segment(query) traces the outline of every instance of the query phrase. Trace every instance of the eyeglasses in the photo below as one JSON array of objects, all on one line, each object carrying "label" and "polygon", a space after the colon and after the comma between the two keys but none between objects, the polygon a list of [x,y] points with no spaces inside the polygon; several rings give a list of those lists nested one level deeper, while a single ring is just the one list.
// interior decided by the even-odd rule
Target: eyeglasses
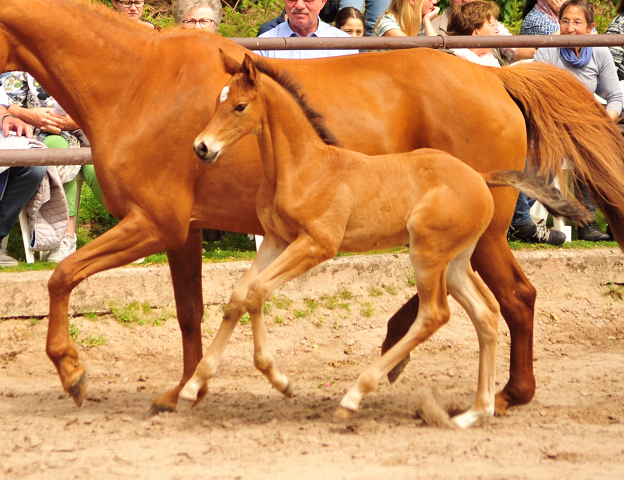
[{"label": "eyeglasses", "polygon": [[133,4],[137,9],[143,7],[145,2],[144,0],[140,1],[124,1],[118,0],[118,4],[119,3],[125,8],[130,8]]},{"label": "eyeglasses", "polygon": [[564,27],[569,27],[567,26],[572,25],[574,27],[579,27],[585,24],[586,22],[579,20],[574,20],[572,21],[567,19],[563,19],[559,21],[560,25]]},{"label": "eyeglasses", "polygon": [[216,21],[211,19],[201,18],[203,19],[186,19],[181,22],[186,26],[190,26],[193,27],[198,26],[203,29],[211,25],[212,24],[216,25]]}]

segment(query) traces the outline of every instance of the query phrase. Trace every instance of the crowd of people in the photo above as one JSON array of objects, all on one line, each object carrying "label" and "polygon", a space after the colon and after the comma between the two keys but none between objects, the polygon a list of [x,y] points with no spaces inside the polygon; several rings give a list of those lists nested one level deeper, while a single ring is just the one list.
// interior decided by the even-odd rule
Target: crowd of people
[{"label": "crowd of people", "polygon": [[[495,3],[481,0],[450,0],[450,5],[441,15],[436,0],[285,0],[284,9],[280,16],[262,25],[257,33],[261,37],[335,37],[443,35],[510,35],[508,29],[498,21],[499,10]],[[88,140],[77,124],[28,72],[11,72],[2,75],[0,93],[0,148],[77,148],[89,146]],[[520,61],[534,61],[552,64],[573,74],[604,104],[606,113],[615,121],[621,116],[623,99],[620,81],[624,81],[624,47],[581,47],[583,48],[454,49],[456,56],[481,65],[498,67]],[[528,0],[524,9],[520,35],[567,35],[595,33],[593,5],[587,0]],[[46,167],[0,167],[0,241],[8,235],[21,210],[33,196],[46,174]],[[52,249],[39,255],[42,260],[58,263],[76,250],[76,178],[79,173],[103,205],[102,195],[93,166],[58,166],[57,171],[67,203],[67,228]],[[174,22],[182,28],[197,28],[216,34],[222,17],[221,0],[177,0],[173,8]],[[509,232],[510,238],[531,242],[559,245],[565,241],[565,235],[534,221],[529,213],[533,200],[520,193]],[[274,58],[312,58],[357,54],[358,50],[260,50],[261,55]],[[144,0],[112,0],[112,5],[119,13],[149,29],[155,29],[154,25],[143,18]],[[595,222],[578,230],[579,239],[594,241],[609,240],[609,234],[600,231]],[[606,33],[624,33],[624,0],[619,1],[616,16]],[[585,185],[577,184],[574,189],[577,196],[595,216],[596,209]],[[17,262],[0,246],[0,267],[16,266]],[[16,147],[15,137],[21,138],[20,147]]]}]

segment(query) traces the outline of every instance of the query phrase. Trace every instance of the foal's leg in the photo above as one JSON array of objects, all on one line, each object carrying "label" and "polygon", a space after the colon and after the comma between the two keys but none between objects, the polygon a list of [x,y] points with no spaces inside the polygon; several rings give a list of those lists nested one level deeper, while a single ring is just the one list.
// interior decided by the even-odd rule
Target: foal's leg
[{"label": "foal's leg", "polygon": [[154,224],[147,218],[132,212],[116,226],[65,259],[56,267],[48,283],[48,288],[50,299],[50,311],[46,350],[48,356],[55,365],[63,387],[70,394],[77,405],[81,405],[86,393],[87,376],[84,367],[80,364],[77,351],[69,335],[68,308],[70,293],[81,281],[98,272],[127,264],[136,259],[168,248],[173,243],[181,240],[164,231],[159,235],[159,226]]},{"label": "foal's leg", "polygon": [[380,380],[418,345],[427,339],[444,324],[450,319],[450,311],[447,300],[447,294],[445,278],[448,260],[443,259],[436,261],[429,256],[428,260],[423,260],[428,257],[426,251],[421,260],[416,254],[410,254],[415,274],[416,283],[420,296],[420,307],[415,321],[404,336],[378,360],[358,377],[356,384],[342,399],[339,409],[334,413],[337,418],[349,418],[353,412],[357,411],[361,400],[363,396],[376,388]]},{"label": "foal's leg", "polygon": [[467,312],[473,323],[477,332],[480,350],[477,397],[474,406],[464,413],[453,418],[452,421],[461,428],[466,428],[484,418],[493,416],[495,400],[495,369],[498,323],[499,307],[495,299],[483,282],[473,271],[469,262],[472,248],[453,261],[449,267],[447,275],[447,286],[449,292]]},{"label": "foal's leg", "polygon": [[222,321],[213,341],[207,350],[204,356],[197,366],[192,376],[185,384],[179,393],[177,405],[178,409],[186,409],[198,403],[198,394],[205,388],[208,381],[215,375],[230,337],[245,311],[244,301],[247,295],[250,281],[277,258],[284,249],[284,243],[267,234],[250,268],[233,291]]},{"label": "foal's leg", "polygon": [[[185,245],[179,249],[167,252],[172,279],[176,304],[177,317],[182,336],[183,356],[183,374],[179,385],[153,400],[149,415],[155,415],[164,411],[175,411],[179,392],[193,373],[202,356],[201,322],[204,310],[202,287],[202,268],[201,255],[202,243],[201,230],[191,230],[189,234]],[[199,391],[198,402],[207,394],[207,387]]]},{"label": "foal's leg", "polygon": [[263,315],[263,305],[269,296],[276,288],[308,271],[324,261],[334,257],[338,247],[331,248],[331,242],[323,242],[324,245],[330,245],[329,249],[322,248],[316,240],[306,234],[302,234],[269,266],[251,281],[244,308],[249,312],[252,325],[254,341],[254,364],[264,375],[276,389],[288,397],[292,397],[293,389],[286,376],[280,373],[267,346]]}]

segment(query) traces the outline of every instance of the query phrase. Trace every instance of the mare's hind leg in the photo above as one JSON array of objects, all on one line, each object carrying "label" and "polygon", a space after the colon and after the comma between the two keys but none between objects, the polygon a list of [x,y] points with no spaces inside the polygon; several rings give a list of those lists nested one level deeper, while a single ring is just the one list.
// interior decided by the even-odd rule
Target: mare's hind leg
[{"label": "mare's hind leg", "polygon": [[136,259],[168,248],[175,241],[183,242],[178,238],[174,238],[171,233],[163,232],[160,236],[156,233],[146,234],[148,232],[159,232],[159,228],[146,218],[132,212],[116,226],[65,259],[56,267],[48,283],[48,288],[50,299],[50,312],[46,348],[47,355],[55,365],[63,387],[71,396],[76,404],[80,407],[86,393],[87,375],[78,358],[78,354],[69,334],[68,308],[71,291],[83,280],[98,272],[127,264]]},{"label": "mare's hind leg", "polygon": [[179,393],[177,405],[178,409],[188,408],[198,403],[198,394],[205,388],[207,383],[216,373],[229,339],[240,319],[245,312],[244,302],[252,279],[275,260],[284,249],[284,244],[280,241],[276,241],[272,238],[266,236],[250,268],[233,291],[229,302],[224,313],[223,319],[214,339],[189,380],[185,384]]},{"label": "mare's hind leg", "polygon": [[495,401],[495,368],[499,310],[498,303],[482,281],[474,272],[469,262],[471,250],[465,252],[452,262],[447,272],[447,285],[448,291],[466,311],[471,319],[476,330],[480,348],[477,396],[475,404],[466,412],[453,418],[452,421],[461,428],[466,428],[484,418],[493,416]]},{"label": "mare's hind leg", "polygon": [[[164,411],[175,411],[177,404],[179,391],[193,374],[202,356],[201,321],[204,309],[202,294],[201,230],[191,230],[185,244],[182,248],[167,252],[174,291],[177,315],[182,337],[183,355],[183,374],[179,385],[153,400],[150,410],[148,415],[155,415]],[[198,402],[207,394],[207,387],[199,391]]]},{"label": "mare's hind leg", "polygon": [[379,359],[359,376],[354,387],[343,398],[338,409],[334,415],[339,418],[348,418],[354,412],[358,410],[359,404],[363,396],[376,388],[380,380],[418,345],[427,339],[444,324],[450,319],[450,311],[447,300],[447,294],[445,277],[448,260],[444,259],[437,262],[430,260],[426,263],[418,258],[415,254],[411,253],[411,258],[414,268],[416,283],[419,292],[422,292],[420,298],[420,306],[416,320],[409,329],[407,333]]},{"label": "mare's hind leg", "polygon": [[488,231],[481,238],[471,260],[473,266],[499,302],[501,312],[509,328],[511,344],[510,351],[509,382],[496,396],[496,413],[504,415],[508,407],[529,403],[535,394],[535,380],[533,370],[533,320],[536,295],[535,289],[525,276],[512,253],[504,235],[493,234]]}]

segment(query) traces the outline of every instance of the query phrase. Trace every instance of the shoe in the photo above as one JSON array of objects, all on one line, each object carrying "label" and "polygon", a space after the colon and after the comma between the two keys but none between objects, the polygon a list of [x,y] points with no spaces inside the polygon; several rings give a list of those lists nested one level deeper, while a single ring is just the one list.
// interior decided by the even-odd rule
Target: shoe
[{"label": "shoe", "polygon": [[52,263],[58,263],[60,262],[76,251],[76,238],[68,234],[65,234],[59,243],[53,250],[49,251],[45,261]]},{"label": "shoe", "polygon": [[578,228],[578,239],[583,240],[596,242],[597,241],[608,241],[611,239],[609,235],[600,231],[595,221],[584,226]]},{"label": "shoe", "polygon": [[18,261],[12,257],[7,254],[5,250],[1,247],[0,248],[0,267],[14,267],[18,265]]},{"label": "shoe", "polygon": [[146,257],[142,257],[132,262],[134,264],[142,264],[144,262]]},{"label": "shoe", "polygon": [[549,229],[542,224],[529,223],[529,224],[517,226],[510,226],[508,230],[507,236],[509,240],[518,240],[530,243],[544,243],[556,246],[563,244],[566,239],[565,233],[555,230]]}]

